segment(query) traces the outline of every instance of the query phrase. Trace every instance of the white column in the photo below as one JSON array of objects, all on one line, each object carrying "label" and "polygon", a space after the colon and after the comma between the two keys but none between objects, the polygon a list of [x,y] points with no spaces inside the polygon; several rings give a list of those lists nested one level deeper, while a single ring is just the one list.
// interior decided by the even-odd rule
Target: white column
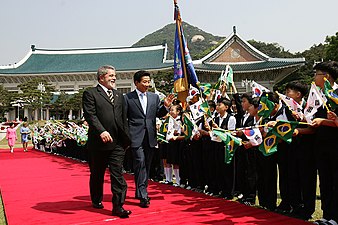
[{"label": "white column", "polygon": [[24,117],[30,118],[29,117],[29,112],[28,108],[24,108]]},{"label": "white column", "polygon": [[70,108],[68,118],[70,120],[72,120],[72,110]]},{"label": "white column", "polygon": [[48,106],[46,109],[46,120],[50,120],[50,114]]},{"label": "white column", "polygon": [[34,120],[39,120],[38,115],[38,109],[35,109],[34,112]]}]

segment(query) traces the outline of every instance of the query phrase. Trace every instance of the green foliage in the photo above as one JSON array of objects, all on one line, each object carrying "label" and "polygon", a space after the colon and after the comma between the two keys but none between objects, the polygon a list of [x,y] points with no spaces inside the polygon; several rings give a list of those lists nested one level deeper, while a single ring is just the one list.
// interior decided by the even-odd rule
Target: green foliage
[{"label": "green foliage", "polygon": [[[18,86],[20,89],[19,93],[16,95],[15,100],[20,100],[24,101],[25,105],[25,107],[28,107],[34,110],[40,108],[42,104],[43,105],[50,104],[50,102],[52,98],[52,93],[50,92],[54,91],[54,89],[47,81],[41,78],[37,78],[26,82],[19,85]],[[38,90],[38,86],[40,82],[41,83],[45,86],[45,91]]]},{"label": "green foliage", "polygon": [[338,61],[338,31],[335,36],[327,36],[325,42],[328,44],[325,47],[326,59],[329,60]]},{"label": "green foliage", "polygon": [[9,92],[5,89],[4,89],[3,85],[0,85],[0,121],[2,121],[3,116],[4,118],[4,113],[9,111],[11,108],[10,102],[13,97],[13,93]]},{"label": "green foliage", "polygon": [[285,51],[284,48],[277,43],[268,43],[252,40],[247,41],[253,46],[258,49],[258,50],[271,57],[278,58],[291,58],[295,57],[294,54],[290,53],[289,51]]},{"label": "green foliage", "polygon": [[173,79],[174,75],[172,70],[170,71],[159,71],[154,77],[153,75],[155,85],[157,90],[161,92],[166,95],[170,93],[172,88],[173,88]]},{"label": "green foliage", "polygon": [[[206,50],[219,44],[224,37],[215,36],[189,24],[185,22],[183,22],[184,33],[190,53],[191,57],[198,60],[197,55]],[[155,45],[159,45],[167,43],[168,49],[168,59],[173,59],[174,47],[174,39],[176,26],[175,22],[167,25],[159,30],[156,31],[146,36],[133,45],[132,47],[148,46]],[[202,35],[205,40],[192,42],[192,38],[196,35]]]}]

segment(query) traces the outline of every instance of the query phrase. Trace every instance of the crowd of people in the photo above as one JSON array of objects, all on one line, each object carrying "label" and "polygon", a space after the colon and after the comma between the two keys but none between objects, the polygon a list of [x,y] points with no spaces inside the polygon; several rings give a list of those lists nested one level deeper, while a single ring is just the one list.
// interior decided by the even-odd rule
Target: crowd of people
[{"label": "crowd of people", "polygon": [[[86,113],[85,118],[89,125],[89,131],[94,125],[97,129],[88,140],[100,138],[103,143],[113,143],[108,149],[114,154],[117,144],[123,157],[123,169],[135,175],[136,190],[135,197],[140,200],[140,207],[149,207],[150,201],[147,191],[148,179],[154,180],[184,188],[227,199],[235,199],[245,205],[259,205],[265,209],[307,220],[311,219],[315,210],[317,175],[319,175],[321,204],[324,217],[315,224],[338,224],[338,144],[335,140],[338,135],[338,120],[337,115],[338,97],[336,80],[338,76],[338,63],[332,61],[315,64],[314,83],[309,91],[308,85],[299,81],[291,81],[285,87],[285,95],[272,92],[264,92],[258,96],[251,93],[238,94],[234,85],[230,83],[233,94],[226,94],[226,88],[231,87],[224,83],[220,89],[221,94],[217,95],[217,90],[209,93],[199,88],[191,88],[186,102],[180,102],[171,95],[160,103],[159,97],[146,92],[150,84],[150,73],[141,70],[133,76],[137,90],[124,96],[124,102],[118,102],[120,93],[115,91],[110,78],[104,78],[108,73],[101,73],[97,76],[108,89],[114,90],[115,97],[105,96],[115,113],[117,109],[122,110],[117,104],[124,105],[126,118],[131,143],[121,134],[124,125],[116,120],[102,124],[118,123],[118,130],[113,129],[106,135],[100,136],[104,130],[110,129],[108,124],[103,126],[97,121],[97,114],[103,105],[93,107],[95,100],[105,88],[95,86],[93,93],[87,92]],[[83,151],[86,132],[78,132],[85,135],[74,135],[75,125],[67,122],[68,132],[64,124],[49,124],[42,128],[34,128],[33,141],[38,149],[44,149],[38,145],[49,146],[50,151],[68,151],[72,148],[64,145],[65,139],[73,140]],[[113,215],[127,218],[131,211],[122,209],[126,188],[123,181],[118,187],[114,186],[115,193]],[[93,207],[102,208],[102,187],[93,185],[97,192],[91,190]],[[277,206],[277,184],[279,188],[281,201]],[[102,155],[96,155],[92,152],[88,157],[102,159]],[[153,129],[156,123],[158,141],[154,141],[156,134]],[[107,67],[103,71],[114,72],[115,68]],[[121,164],[116,171],[110,171],[116,175],[122,168]],[[92,151],[96,149],[98,144],[93,142]],[[145,103],[141,93],[147,93]],[[92,178],[100,184],[96,177],[102,175],[97,174]],[[90,164],[92,174],[96,165]],[[232,144],[238,140],[241,144],[237,146]],[[111,114],[102,116],[102,121]],[[116,75],[110,75],[115,82]],[[204,102],[209,104],[203,109]],[[108,166],[113,167],[116,163]]]}]

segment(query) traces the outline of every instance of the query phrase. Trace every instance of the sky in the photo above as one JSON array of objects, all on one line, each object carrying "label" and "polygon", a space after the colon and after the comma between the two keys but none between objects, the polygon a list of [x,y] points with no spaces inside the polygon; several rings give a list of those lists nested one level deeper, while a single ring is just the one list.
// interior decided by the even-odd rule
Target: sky
[{"label": "sky", "polygon": [[[36,48],[51,49],[63,49],[109,47],[129,47],[145,36],[173,22],[173,0],[32,0],[1,0],[0,7],[0,65],[6,65],[18,62],[28,54],[31,45],[36,44]],[[326,36],[333,36],[338,30],[338,0],[285,0],[281,1],[269,0],[178,0],[182,18],[186,22],[214,35],[226,37],[232,33],[232,27],[236,26],[238,34],[246,40],[253,40],[269,43],[277,43],[292,53],[301,52],[308,49],[315,44],[324,43]]]}]

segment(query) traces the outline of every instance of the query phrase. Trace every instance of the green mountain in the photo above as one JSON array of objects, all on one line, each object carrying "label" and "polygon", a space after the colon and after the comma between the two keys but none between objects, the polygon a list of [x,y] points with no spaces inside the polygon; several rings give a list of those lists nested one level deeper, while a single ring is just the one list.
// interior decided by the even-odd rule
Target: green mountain
[{"label": "green mountain", "polygon": [[[194,59],[198,59],[205,55],[204,52],[208,53],[209,52],[220,44],[224,39],[224,37],[215,36],[185,22],[183,22],[183,27],[185,38],[186,38],[191,57]],[[174,38],[176,27],[175,23],[171,23],[160,29],[152,33],[147,35],[132,46],[133,47],[149,46],[156,45],[160,45],[167,42],[168,50],[168,59],[173,59],[174,47]]]}]

